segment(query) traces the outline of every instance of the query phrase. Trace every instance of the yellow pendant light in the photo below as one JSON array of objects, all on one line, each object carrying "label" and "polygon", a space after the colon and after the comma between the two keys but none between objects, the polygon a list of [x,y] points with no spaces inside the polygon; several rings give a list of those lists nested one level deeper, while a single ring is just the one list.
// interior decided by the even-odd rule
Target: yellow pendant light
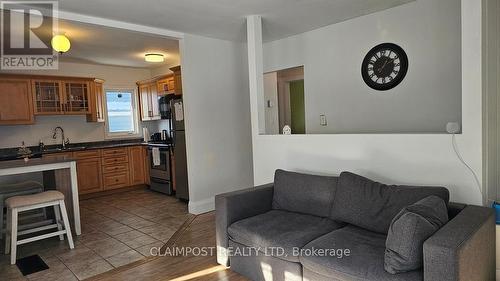
[{"label": "yellow pendant light", "polygon": [[56,35],[52,38],[51,43],[53,49],[61,54],[66,52],[70,49],[71,45],[70,41],[65,35],[61,34],[60,35]]},{"label": "yellow pendant light", "polygon": [[147,62],[151,62],[155,63],[164,62],[164,56],[163,54],[153,53],[147,53],[149,54],[145,54],[145,61]]}]

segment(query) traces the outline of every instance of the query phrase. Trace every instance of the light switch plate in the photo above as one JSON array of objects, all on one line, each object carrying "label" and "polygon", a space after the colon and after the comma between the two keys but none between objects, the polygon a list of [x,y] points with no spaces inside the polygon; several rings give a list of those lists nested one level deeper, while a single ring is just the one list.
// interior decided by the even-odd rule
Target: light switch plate
[{"label": "light switch plate", "polygon": [[326,115],[320,115],[320,125],[323,126],[327,126],[327,120]]}]

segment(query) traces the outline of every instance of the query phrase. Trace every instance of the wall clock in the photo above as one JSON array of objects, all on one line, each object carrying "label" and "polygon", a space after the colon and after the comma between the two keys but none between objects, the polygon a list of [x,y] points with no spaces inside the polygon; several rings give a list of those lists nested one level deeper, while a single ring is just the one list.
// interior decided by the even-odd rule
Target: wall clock
[{"label": "wall clock", "polygon": [[398,45],[391,43],[385,43],[376,46],[370,50],[363,60],[361,72],[363,79],[368,86],[376,90],[383,91],[389,90],[400,84],[406,76],[408,69],[408,58],[404,50]]}]

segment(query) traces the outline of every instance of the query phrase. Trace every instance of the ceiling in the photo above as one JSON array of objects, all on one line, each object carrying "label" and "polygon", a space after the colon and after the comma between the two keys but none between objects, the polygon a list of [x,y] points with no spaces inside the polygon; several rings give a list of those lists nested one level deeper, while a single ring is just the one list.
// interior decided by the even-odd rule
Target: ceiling
[{"label": "ceiling", "polygon": [[264,41],[271,41],[308,31],[356,17],[404,4],[415,0],[140,0],[84,0],[65,0],[59,2],[59,9],[64,11],[116,20],[216,38],[243,41],[245,36],[245,16],[254,14],[263,16],[263,33]]},{"label": "ceiling", "polygon": [[[124,66],[146,68],[155,68],[164,65],[172,66],[180,64],[179,48],[178,41],[141,33],[126,30],[59,20],[59,30],[67,35],[71,42],[71,48],[69,52],[60,56],[61,61],[77,62]],[[160,53],[165,55],[165,61],[162,63],[148,63],[144,61],[144,53]]]}]

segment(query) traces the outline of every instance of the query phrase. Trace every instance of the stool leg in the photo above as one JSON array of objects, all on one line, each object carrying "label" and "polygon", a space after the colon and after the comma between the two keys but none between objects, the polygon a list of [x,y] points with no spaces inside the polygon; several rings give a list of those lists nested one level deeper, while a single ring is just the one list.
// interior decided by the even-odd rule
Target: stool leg
[{"label": "stool leg", "polygon": [[[57,225],[58,231],[62,230],[61,219],[60,211],[59,209],[59,205],[54,205],[54,209],[55,217]],[[61,241],[64,240],[64,235],[62,234],[58,236]]]},{"label": "stool leg", "polygon": [[64,225],[66,232],[70,249],[73,249],[74,247],[71,230],[67,214],[65,205],[64,200],[60,200],[59,203],[60,208],[61,210],[61,214],[63,219]]},{"label": "stool leg", "polygon": [[18,212],[17,208],[13,208],[11,212],[11,263],[13,266],[16,262],[17,246],[17,238],[18,218]]},{"label": "stool leg", "polygon": [[10,252],[10,242],[11,236],[10,238],[11,221],[11,209],[7,208],[7,216],[6,229],[5,250],[5,254],[9,254]]}]

